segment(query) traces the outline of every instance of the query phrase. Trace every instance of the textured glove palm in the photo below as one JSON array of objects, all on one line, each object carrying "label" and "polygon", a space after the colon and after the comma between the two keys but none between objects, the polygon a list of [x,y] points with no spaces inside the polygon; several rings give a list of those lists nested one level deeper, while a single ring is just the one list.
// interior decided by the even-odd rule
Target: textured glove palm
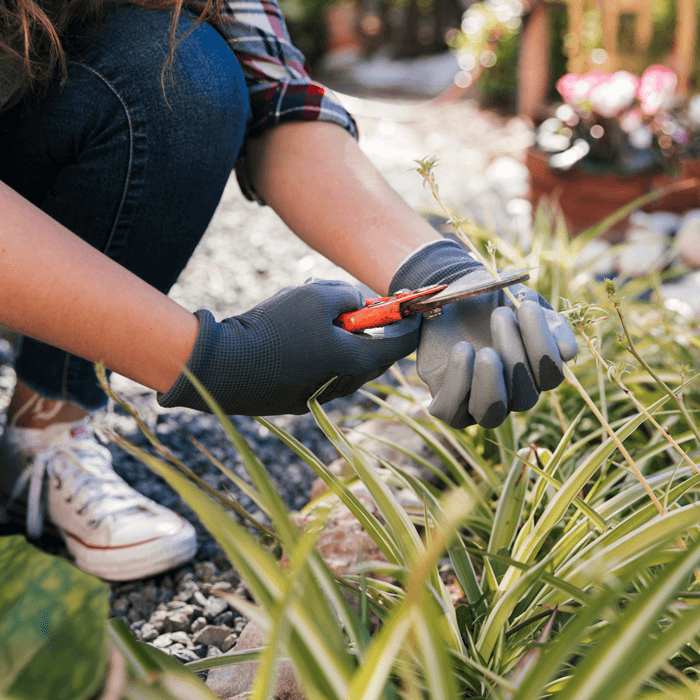
[{"label": "textured glove palm", "polygon": [[[393,363],[417,349],[420,322],[416,319],[402,321],[387,328],[381,337],[349,333],[333,325],[333,320],[341,313],[358,309],[365,303],[360,289],[346,283],[313,280],[303,285],[286,288],[246,313],[217,323],[209,311],[198,311],[199,330],[195,345],[186,366],[211,394],[227,414],[254,415],[302,414],[308,412],[307,401],[317,390],[334,377],[336,381],[326,389],[320,398],[322,402],[350,394],[366,382],[379,376]],[[158,395],[159,404],[166,407],[183,406],[208,412],[207,405],[185,375],[181,374],[167,393]]]},{"label": "textured glove palm", "polygon": [[[525,411],[535,406],[541,391],[554,389],[563,380],[563,363],[576,356],[577,345],[572,331],[564,317],[554,311],[543,297],[523,285],[514,285],[509,289],[523,304],[517,311],[502,289],[445,306],[441,317],[423,321],[417,357],[417,373],[428,385],[433,399],[429,412],[459,429],[477,423],[486,428],[494,428],[502,423],[510,411]],[[442,240],[421,248],[403,263],[392,280],[390,292],[442,283],[488,281],[492,279],[490,273],[454,241]]]}]

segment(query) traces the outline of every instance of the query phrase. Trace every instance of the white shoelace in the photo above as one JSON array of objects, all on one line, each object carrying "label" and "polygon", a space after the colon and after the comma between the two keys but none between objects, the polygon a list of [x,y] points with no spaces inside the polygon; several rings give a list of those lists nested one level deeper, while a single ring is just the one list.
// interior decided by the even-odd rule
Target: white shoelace
[{"label": "white shoelace", "polygon": [[75,440],[68,442],[60,443],[39,452],[17,479],[8,506],[20,495],[28,484],[26,531],[29,537],[40,537],[43,526],[43,510],[42,493],[46,479],[58,479],[60,486],[64,491],[67,503],[82,496],[76,512],[83,513],[90,508],[90,517],[87,522],[88,526],[97,527],[106,516],[137,507],[148,507],[151,501],[133,489],[116,474],[111,467],[111,454],[107,448],[87,440]]}]

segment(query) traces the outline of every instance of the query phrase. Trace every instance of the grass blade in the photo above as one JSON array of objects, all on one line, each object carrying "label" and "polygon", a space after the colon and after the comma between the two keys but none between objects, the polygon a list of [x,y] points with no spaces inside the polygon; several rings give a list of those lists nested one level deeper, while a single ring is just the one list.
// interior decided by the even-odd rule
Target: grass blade
[{"label": "grass blade", "polygon": [[656,650],[656,640],[650,645],[650,638],[658,629],[658,616],[700,563],[700,539],[684,552],[678,554],[675,560],[660,573],[652,585],[637,597],[609,627],[593,649],[589,649],[566,686],[566,696],[572,700],[595,700],[602,697],[613,697],[620,700],[631,696],[646,678],[650,677],[675,649],[697,633],[700,620],[700,609],[695,609],[692,614],[680,617],[672,628],[666,630],[665,644]]}]

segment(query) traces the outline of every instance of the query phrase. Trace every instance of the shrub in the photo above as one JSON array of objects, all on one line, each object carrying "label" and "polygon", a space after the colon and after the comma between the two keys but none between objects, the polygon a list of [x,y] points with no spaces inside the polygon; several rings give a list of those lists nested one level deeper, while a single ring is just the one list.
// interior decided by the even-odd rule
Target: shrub
[{"label": "shrub", "polygon": [[[399,388],[375,385],[378,410],[368,421],[399,421],[418,434],[445,466],[439,490],[385,461],[380,472],[368,465],[366,450],[353,444],[351,433],[332,423],[314,397],[308,402],[315,419],[354,472],[350,479],[338,478],[303,445],[267,419],[258,420],[311,466],[331,488],[305,510],[310,523],[302,533],[294,524],[258,458],[216,405],[210,405],[248,470],[248,483],[215,462],[255,503],[272,524],[261,538],[230,513],[241,508],[220,494],[214,500],[141,423],[156,451],[144,451],[115,436],[117,442],[168,481],[210,530],[255,598],[256,606],[223,591],[230,605],[262,626],[271,641],[263,650],[189,663],[189,671],[255,658],[261,662],[252,698],[272,698],[277,659],[290,657],[308,698],[371,700],[375,698],[487,698],[495,700],[698,697],[700,542],[697,537],[700,436],[694,420],[699,398],[694,384],[699,346],[694,326],[643,293],[658,286],[660,275],[626,284],[620,289],[594,278],[575,263],[582,244],[612,222],[605,222],[582,238],[570,240],[559,216],[541,207],[536,218],[533,248],[524,252],[458,218],[438,199],[442,211],[481,256],[502,269],[533,267],[531,285],[568,315],[581,338],[581,351],[560,389],[545,394],[533,411],[512,415],[498,430],[451,429],[425,412],[411,374],[398,374]],[[336,578],[313,548],[334,503],[343,502],[364,526],[389,563],[363,562],[353,573]],[[165,675],[143,646],[128,640],[128,632],[112,622],[112,640],[127,652],[130,667]],[[423,508],[405,510],[388,485],[399,484],[417,495]],[[378,515],[348,488],[352,480],[361,480],[375,502]],[[418,169],[437,195],[433,161],[425,160]],[[449,571],[464,593],[455,601],[443,581]],[[405,412],[386,399],[395,394],[416,406]],[[359,599],[358,613],[342,594],[349,590]],[[379,623],[376,631],[369,623],[371,612]]]}]

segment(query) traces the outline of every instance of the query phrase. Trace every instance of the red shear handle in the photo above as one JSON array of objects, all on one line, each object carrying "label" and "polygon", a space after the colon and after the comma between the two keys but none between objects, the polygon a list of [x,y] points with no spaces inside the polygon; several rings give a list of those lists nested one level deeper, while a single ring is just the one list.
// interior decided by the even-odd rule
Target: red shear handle
[{"label": "red shear handle", "polygon": [[365,300],[365,307],[354,311],[341,314],[335,319],[334,324],[350,332],[359,332],[372,328],[384,326],[395,322],[413,313],[417,314],[418,310],[411,307],[411,303],[427,298],[445,289],[447,285],[441,284],[422,288],[417,290],[398,292],[395,296],[374,298]]},{"label": "red shear handle", "polygon": [[368,329],[387,325],[399,320],[403,317],[400,306],[402,301],[396,298],[388,297],[389,298],[367,299],[365,308],[341,314],[335,319],[334,324],[350,332],[359,332]]}]

